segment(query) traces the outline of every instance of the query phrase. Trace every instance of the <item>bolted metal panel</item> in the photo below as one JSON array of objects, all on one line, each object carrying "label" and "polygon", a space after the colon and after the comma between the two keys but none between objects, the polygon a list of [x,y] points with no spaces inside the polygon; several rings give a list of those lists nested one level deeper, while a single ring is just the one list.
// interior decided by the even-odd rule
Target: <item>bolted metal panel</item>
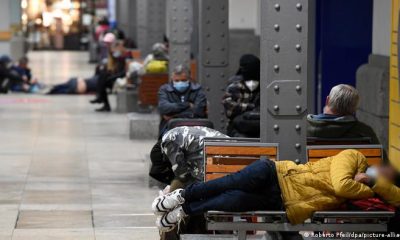
[{"label": "bolted metal panel", "polygon": [[315,0],[266,0],[261,2],[262,19],[261,24],[261,89],[261,141],[280,144],[279,152],[282,159],[291,159],[299,163],[306,161],[306,145],[307,123],[306,118],[308,111],[312,111],[313,105],[314,87],[314,38]]},{"label": "bolted metal panel", "polygon": [[199,0],[199,34],[200,38],[199,47],[199,63],[198,67],[199,75],[199,79],[206,92],[209,104],[208,112],[209,118],[218,130],[225,130],[226,124],[226,120],[224,110],[221,102],[222,96],[227,85],[228,76],[227,75],[229,60],[229,27],[228,23],[229,17],[229,0]]},{"label": "bolted metal panel", "polygon": [[190,67],[191,41],[192,30],[193,16],[193,6],[192,0],[167,0],[167,10],[169,14],[169,33],[168,33],[170,44],[169,54],[170,60],[169,64],[170,74],[176,65],[182,64],[187,65],[185,66]]}]

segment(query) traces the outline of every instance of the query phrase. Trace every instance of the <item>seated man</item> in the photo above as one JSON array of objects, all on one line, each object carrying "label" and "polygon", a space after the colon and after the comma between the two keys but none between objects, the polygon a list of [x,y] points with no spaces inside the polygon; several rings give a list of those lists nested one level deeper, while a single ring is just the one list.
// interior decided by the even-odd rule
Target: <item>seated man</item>
[{"label": "seated man", "polygon": [[159,128],[159,135],[162,136],[166,131],[168,121],[173,118],[207,118],[207,114],[206,110],[207,106],[207,98],[200,84],[190,82],[190,72],[186,66],[178,65],[173,71],[171,83],[167,83],[160,87],[158,95],[158,108],[162,117]]},{"label": "seated man", "polygon": [[[203,140],[208,137],[227,138],[227,136],[215,130],[205,127],[177,127],[166,132],[162,139],[154,146],[150,154],[152,165],[150,172],[150,176],[166,184],[170,184],[169,192],[177,189],[187,187],[189,184],[202,182],[204,178],[203,152]],[[180,233],[205,233],[204,216],[192,216],[191,221],[185,220],[185,224],[180,227]],[[161,239],[180,239],[177,230],[163,235]]]},{"label": "seated man", "polygon": [[242,56],[240,60],[240,67],[237,73],[231,80],[232,83],[227,87],[222,103],[225,109],[226,116],[229,118],[229,123],[227,131],[227,134],[232,137],[249,137],[258,138],[260,134],[260,60],[254,55],[247,54]]},{"label": "seated man", "polygon": [[308,115],[307,119],[308,121],[308,137],[333,138],[354,138],[367,137],[371,138],[371,144],[380,144],[380,143],[373,129],[365,123],[358,121],[355,115],[359,102],[359,93],[355,88],[349,85],[341,84],[332,88],[330,93],[326,100],[326,105],[322,114],[316,115]]},{"label": "seated man", "polygon": [[189,186],[184,189],[179,189],[169,194],[156,198],[152,205],[154,213],[158,216],[157,225],[161,231],[171,231],[183,217],[206,212],[210,210],[238,212],[252,211],[285,210],[289,221],[293,224],[301,224],[307,219],[311,218],[313,213],[317,211],[326,211],[338,209],[346,200],[357,199],[367,199],[377,195],[390,204],[396,207],[400,206],[400,190],[397,186],[399,182],[399,170],[389,165],[385,165],[374,167],[374,171],[369,171],[367,160],[360,152],[353,150],[345,150],[335,156],[322,159],[317,162],[296,165],[293,161],[280,161],[260,160],[246,167],[240,172],[207,182]]},{"label": "seated man", "polygon": [[0,57],[0,93],[8,93],[9,90],[11,86],[24,83],[24,81],[20,75],[14,71],[12,70],[13,64],[12,60],[9,56],[5,55],[4,55]]},{"label": "seated man", "polygon": [[21,92],[35,93],[39,92],[42,87],[43,89],[43,87],[38,81],[36,78],[32,77],[32,73],[30,68],[29,65],[29,61],[28,57],[25,56],[20,59],[17,64],[16,64],[11,67],[11,71],[22,78],[23,82],[21,83],[14,84],[10,87],[12,91]]}]

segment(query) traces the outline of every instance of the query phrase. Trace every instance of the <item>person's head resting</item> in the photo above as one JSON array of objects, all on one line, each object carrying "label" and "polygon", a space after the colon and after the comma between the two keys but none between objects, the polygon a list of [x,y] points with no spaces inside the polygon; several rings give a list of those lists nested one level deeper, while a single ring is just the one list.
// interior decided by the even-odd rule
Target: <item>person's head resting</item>
[{"label": "person's head resting", "polygon": [[326,100],[326,106],[324,112],[333,115],[342,116],[351,115],[355,114],[358,107],[359,101],[359,94],[357,90],[352,86],[345,84],[341,84],[332,88],[329,95]]},{"label": "person's head resting", "polygon": [[388,181],[399,187],[400,187],[400,169],[392,164],[381,164],[383,165],[376,166],[376,174],[378,177],[382,177]]},{"label": "person's head resting", "polygon": [[188,68],[184,65],[178,65],[173,69],[172,78],[172,83],[175,90],[181,93],[183,93],[187,91],[189,89],[190,85],[190,80],[189,82],[190,76],[190,72]]},{"label": "person's head resting", "polygon": [[152,52],[155,59],[166,59],[167,57],[167,47],[162,43],[155,43],[152,47]]}]

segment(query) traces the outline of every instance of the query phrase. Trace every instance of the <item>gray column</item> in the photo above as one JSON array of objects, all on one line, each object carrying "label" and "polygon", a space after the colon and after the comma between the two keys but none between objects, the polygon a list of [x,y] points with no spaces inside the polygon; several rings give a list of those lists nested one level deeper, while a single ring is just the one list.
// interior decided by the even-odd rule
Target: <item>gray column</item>
[{"label": "gray column", "polygon": [[287,159],[294,160],[299,163],[306,161],[306,116],[309,109],[313,107],[314,85],[314,60],[315,0],[263,0],[261,4],[262,17],[261,24],[261,85],[262,91],[261,102],[261,142],[279,143],[279,149],[280,159]]},{"label": "gray column", "polygon": [[166,26],[165,19],[166,9],[166,5],[165,0],[136,0],[136,26],[137,42],[138,48],[142,51],[142,55],[144,56],[151,52],[151,48],[154,43],[163,41],[163,37],[165,33]]},{"label": "gray column", "polygon": [[229,60],[229,27],[228,23],[229,17],[229,0],[199,0],[199,62],[198,66],[199,76],[199,80],[206,91],[209,104],[208,110],[209,118],[214,124],[217,129],[224,130],[226,126],[225,116],[223,107],[221,103],[222,96],[227,85],[228,76],[227,75]]},{"label": "gray column", "polygon": [[169,48],[169,54],[170,60],[169,64],[170,74],[174,67],[180,64],[184,64],[190,68],[191,39],[192,30],[193,14],[193,9],[192,0],[168,0],[167,3],[168,18],[169,24],[168,33],[170,45]]},{"label": "gray column", "polygon": [[11,46],[10,42],[11,38],[10,39],[11,33],[11,20],[12,16],[11,11],[11,0],[0,0],[0,14],[1,18],[0,25],[0,53],[10,55],[11,53]]},{"label": "gray column", "polygon": [[116,14],[118,26],[121,29],[125,32],[126,37],[130,38],[136,42],[137,42],[136,26],[137,20],[136,22],[137,16],[136,7],[137,1],[135,0],[117,0],[117,8],[116,10],[117,14]]}]

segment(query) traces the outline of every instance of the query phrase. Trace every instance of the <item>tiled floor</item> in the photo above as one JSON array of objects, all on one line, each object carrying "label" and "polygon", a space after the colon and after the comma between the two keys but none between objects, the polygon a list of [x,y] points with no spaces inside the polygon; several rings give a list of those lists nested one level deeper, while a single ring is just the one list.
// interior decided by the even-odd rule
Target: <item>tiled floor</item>
[{"label": "tiled floor", "polygon": [[[12,94],[0,96],[0,240],[53,240],[57,239],[74,240],[105,240],[158,239],[158,233],[154,226],[154,218],[150,213],[150,204],[157,190],[147,188],[147,156],[154,141],[130,141],[128,137],[128,122],[125,114],[101,114],[93,112],[94,108],[88,102],[93,96],[56,96]],[[87,64],[87,53],[71,52],[35,52],[30,54],[33,73],[45,83],[56,83],[64,81],[71,76],[89,76],[93,71],[94,66]]]}]

